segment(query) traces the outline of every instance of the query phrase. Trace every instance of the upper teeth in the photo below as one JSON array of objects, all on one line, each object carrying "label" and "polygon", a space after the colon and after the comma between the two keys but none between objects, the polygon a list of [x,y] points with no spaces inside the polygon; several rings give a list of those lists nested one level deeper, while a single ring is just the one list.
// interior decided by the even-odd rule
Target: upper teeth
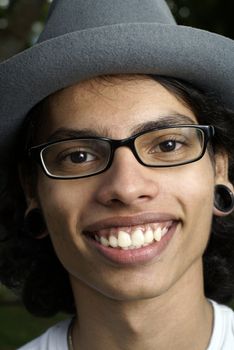
[{"label": "upper teeth", "polygon": [[124,249],[135,249],[144,246],[148,245],[154,241],[159,242],[164,235],[169,231],[168,222],[167,225],[163,227],[159,226],[155,228],[148,226],[145,230],[138,227],[134,229],[130,234],[123,229],[117,229],[116,234],[110,233],[110,235],[101,236],[95,235],[95,239],[103,245],[106,246],[110,246],[114,248],[118,247]]}]

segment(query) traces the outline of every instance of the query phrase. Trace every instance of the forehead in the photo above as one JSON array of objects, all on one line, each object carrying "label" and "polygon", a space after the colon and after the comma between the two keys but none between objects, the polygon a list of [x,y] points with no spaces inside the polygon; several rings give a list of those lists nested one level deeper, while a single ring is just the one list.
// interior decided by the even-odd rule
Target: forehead
[{"label": "forehead", "polygon": [[137,125],[146,122],[154,121],[160,118],[166,118],[178,115],[185,115],[195,122],[197,121],[192,111],[174,95],[153,79],[147,76],[116,76],[118,77],[99,78],[80,83],[71,87],[62,90],[49,97],[46,102],[42,119],[42,125],[40,133],[45,139],[57,130],[62,128],[75,129],[91,129],[100,133],[103,129],[103,136],[108,136],[114,138],[127,137],[129,132]]}]

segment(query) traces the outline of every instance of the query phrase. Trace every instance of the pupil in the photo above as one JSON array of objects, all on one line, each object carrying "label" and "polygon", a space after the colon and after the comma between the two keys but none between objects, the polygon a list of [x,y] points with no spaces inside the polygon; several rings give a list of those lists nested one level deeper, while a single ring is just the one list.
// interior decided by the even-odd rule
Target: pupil
[{"label": "pupil", "polygon": [[80,163],[81,162],[86,161],[87,157],[88,156],[84,153],[80,152],[75,152],[77,153],[73,153],[71,156],[71,161],[76,163]]},{"label": "pupil", "polygon": [[165,152],[169,152],[175,149],[175,141],[168,141],[161,143],[160,146],[161,151]]}]

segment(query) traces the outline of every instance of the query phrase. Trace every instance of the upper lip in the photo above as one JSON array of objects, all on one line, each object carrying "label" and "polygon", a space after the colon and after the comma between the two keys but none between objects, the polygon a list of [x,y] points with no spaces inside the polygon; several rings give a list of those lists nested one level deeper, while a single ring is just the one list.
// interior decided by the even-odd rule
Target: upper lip
[{"label": "upper lip", "polygon": [[98,221],[95,222],[87,226],[83,231],[86,232],[93,232],[105,229],[117,227],[126,227],[146,224],[149,223],[165,222],[170,221],[178,221],[179,219],[174,215],[167,213],[156,213],[149,212],[145,213],[141,213],[136,215],[128,216],[117,216],[111,217]]}]

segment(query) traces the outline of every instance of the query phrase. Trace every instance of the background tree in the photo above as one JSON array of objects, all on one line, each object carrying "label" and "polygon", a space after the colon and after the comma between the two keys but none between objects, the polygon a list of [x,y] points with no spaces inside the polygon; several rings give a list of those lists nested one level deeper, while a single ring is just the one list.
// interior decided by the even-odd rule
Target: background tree
[{"label": "background tree", "polygon": [[169,5],[171,5],[173,11],[177,19],[177,22],[180,24],[188,25],[215,32],[229,37],[234,39],[234,23],[233,18],[234,6],[234,2],[231,0],[168,0]]},{"label": "background tree", "polygon": [[[49,4],[52,0],[0,0],[0,61],[5,59],[21,51],[34,43],[43,26],[43,22],[46,16]],[[234,39],[234,23],[233,18],[234,6],[234,2],[230,0],[167,0],[177,20],[178,24],[189,25],[208,30],[230,37]]]},{"label": "background tree", "polygon": [[37,35],[42,28],[42,25],[48,5],[48,0],[0,0],[0,60],[5,59],[23,50],[32,44],[34,40],[34,34]]}]

